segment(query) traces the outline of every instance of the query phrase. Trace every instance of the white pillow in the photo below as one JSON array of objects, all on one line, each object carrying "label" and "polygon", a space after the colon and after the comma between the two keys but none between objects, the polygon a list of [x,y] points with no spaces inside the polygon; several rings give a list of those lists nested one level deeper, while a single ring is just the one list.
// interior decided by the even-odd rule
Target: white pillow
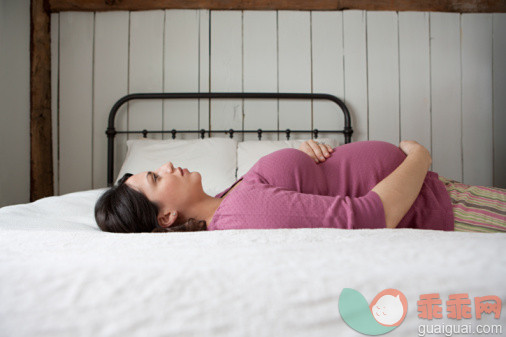
[{"label": "white pillow", "polygon": [[118,176],[116,182],[126,173],[136,174],[145,171],[151,171],[170,161],[176,167],[186,168],[191,171],[198,171],[202,177],[202,184],[204,192],[213,196],[224,190],[235,182],[235,177],[237,161],[236,153],[237,149],[237,141],[229,138],[208,138],[206,139],[182,140],[162,140],[142,139],[128,140],[127,145],[128,149],[126,157]]},{"label": "white pillow", "polygon": [[[238,161],[237,178],[239,178],[243,175],[248,172],[251,167],[262,157],[275,151],[285,148],[298,148],[305,140],[297,140],[269,141],[265,140],[263,141],[246,141],[238,143],[237,157]],[[339,142],[337,139],[323,138],[318,138],[316,141],[325,143],[332,146],[333,148],[339,146]]]}]

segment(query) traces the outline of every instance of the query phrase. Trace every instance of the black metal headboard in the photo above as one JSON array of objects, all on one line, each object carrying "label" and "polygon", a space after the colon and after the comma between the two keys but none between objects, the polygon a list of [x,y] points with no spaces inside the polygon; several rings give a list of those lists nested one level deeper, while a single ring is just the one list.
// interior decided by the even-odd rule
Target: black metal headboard
[{"label": "black metal headboard", "polygon": [[[351,125],[350,114],[345,104],[338,98],[329,94],[301,93],[223,93],[137,93],[127,95],[121,98],[115,103],[110,112],[108,122],[108,126],[106,132],[108,139],[107,178],[107,184],[111,187],[113,180],[113,174],[114,140],[116,134],[141,133],[145,137],[150,133],[171,133],[174,140],[176,133],[200,133],[201,138],[204,139],[206,131],[211,137],[211,132],[215,132],[229,134],[232,139],[234,133],[257,133],[260,141],[263,133],[276,133],[285,132],[288,140],[291,133],[311,132],[316,139],[319,133],[343,133],[344,135],[346,144],[351,142],[351,136],[353,132]],[[344,130],[292,130],[288,129],[284,130],[264,130],[260,129],[254,130],[206,130],[202,129],[198,130],[147,130],[117,131],[114,126],[115,124],[115,117],[120,107],[125,103],[131,100],[142,99],[213,99],[211,98],[228,99],[308,99],[320,99],[329,100],[337,104],[341,109],[344,115]]]}]

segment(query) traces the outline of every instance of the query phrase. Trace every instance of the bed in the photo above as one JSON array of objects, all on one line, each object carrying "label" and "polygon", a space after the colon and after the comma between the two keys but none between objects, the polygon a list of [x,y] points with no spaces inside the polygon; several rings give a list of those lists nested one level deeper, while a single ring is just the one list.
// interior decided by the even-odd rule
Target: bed
[{"label": "bed", "polygon": [[[499,312],[477,313],[477,298],[488,296],[495,298],[495,312],[506,299],[506,234],[473,233],[407,229],[356,230],[324,229],[235,230],[210,232],[119,234],[100,232],[94,220],[93,205],[104,189],[96,189],[41,199],[32,203],[0,208],[0,336],[321,336],[364,336],[346,323],[341,314],[343,291],[355,290],[369,303],[384,289],[396,289],[406,297],[407,309],[403,321],[387,335],[392,336],[444,335],[459,330],[461,336],[473,335],[462,330],[491,329],[498,335],[506,335],[506,314]],[[210,194],[224,190],[259,156],[283,147],[297,147],[301,140],[237,142],[232,136],[243,130],[219,130],[231,136],[182,141],[175,138],[179,131],[170,130],[174,138],[165,141],[145,140],[130,140],[127,157],[120,171],[144,170],[143,165],[155,165],[153,158],[167,155],[190,169],[204,169],[205,191]],[[424,311],[422,296],[436,294],[441,303],[441,318],[420,318]],[[114,119],[118,106],[131,99],[152,97],[159,100],[159,94],[123,97],[112,110],[107,131],[111,152],[114,147]],[[470,301],[459,302],[470,309],[471,318],[452,318],[452,297],[459,294]],[[206,157],[206,166],[194,158],[197,150]],[[342,133],[351,136],[352,130],[348,120]],[[207,98],[237,98],[236,94],[219,94],[215,97]],[[108,166],[108,183],[114,182],[113,169]],[[163,94],[177,98],[182,94]],[[145,136],[152,131],[139,130]],[[321,99],[307,95],[304,99]],[[336,139],[324,138],[329,144]],[[109,153],[109,166],[114,154]]]}]

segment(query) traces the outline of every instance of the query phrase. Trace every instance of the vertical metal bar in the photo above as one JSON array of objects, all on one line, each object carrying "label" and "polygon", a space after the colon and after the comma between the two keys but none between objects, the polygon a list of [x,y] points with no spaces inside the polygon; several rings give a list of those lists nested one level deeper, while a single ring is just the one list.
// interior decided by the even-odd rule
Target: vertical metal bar
[{"label": "vertical metal bar", "polygon": [[116,132],[113,126],[112,128],[109,127],[106,132],[108,140],[108,144],[107,165],[107,184],[109,187],[112,186],[113,178],[113,173],[114,145],[114,140]]}]

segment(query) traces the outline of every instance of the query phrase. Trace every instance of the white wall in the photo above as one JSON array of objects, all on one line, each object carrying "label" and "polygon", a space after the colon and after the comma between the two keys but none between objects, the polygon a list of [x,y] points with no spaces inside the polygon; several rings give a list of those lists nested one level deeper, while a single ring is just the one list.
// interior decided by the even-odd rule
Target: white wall
[{"label": "white wall", "polygon": [[0,207],[12,204],[29,202],[30,171],[29,118],[30,114],[29,105],[29,87],[30,61],[29,57],[30,25],[30,0],[13,1],[9,0],[0,0]]},{"label": "white wall", "polygon": [[[106,119],[111,106],[121,96],[132,92],[210,91],[327,92],[344,99],[351,111],[354,131],[353,140],[382,140],[397,144],[404,139],[414,139],[429,149],[433,158],[432,171],[467,184],[506,187],[506,101],[503,94],[506,89],[506,14],[470,14],[414,12],[316,11],[249,11],[159,10],[140,12],[81,13],[71,12],[52,15],[52,23],[60,28],[53,31],[53,69],[60,69],[52,91],[59,96],[59,108],[55,104],[55,116],[61,129],[55,144],[59,157],[56,164],[57,188],[60,193],[106,186]],[[325,102],[221,101],[215,100],[210,104],[203,102],[134,102],[124,107],[117,125],[125,129],[197,129],[210,127],[214,129],[299,128],[342,129],[343,122],[333,105]],[[125,152],[125,145],[117,145],[116,173]],[[255,139],[255,135],[246,135],[245,139]]]},{"label": "white wall", "polygon": [[[433,170],[447,177],[473,184],[506,187],[506,95],[506,26],[506,14],[477,14],[346,11],[342,12],[169,10],[169,11],[52,14],[53,143],[56,194],[104,186],[106,174],[105,120],[112,104],[124,94],[140,91],[283,91],[328,92],[344,99],[351,111],[354,130],[353,140],[378,139],[397,143],[402,139],[415,139],[432,151]],[[0,206],[29,201],[29,1],[0,0],[0,200]],[[306,127],[311,121],[314,128],[342,128],[342,122],[331,105],[318,102],[295,105],[291,102],[228,101],[196,102],[133,103],[124,107],[116,126],[132,128],[145,122],[135,111],[150,111],[157,124],[141,126],[161,128],[211,128]],[[116,148],[116,171],[125,153],[124,144]]]}]

